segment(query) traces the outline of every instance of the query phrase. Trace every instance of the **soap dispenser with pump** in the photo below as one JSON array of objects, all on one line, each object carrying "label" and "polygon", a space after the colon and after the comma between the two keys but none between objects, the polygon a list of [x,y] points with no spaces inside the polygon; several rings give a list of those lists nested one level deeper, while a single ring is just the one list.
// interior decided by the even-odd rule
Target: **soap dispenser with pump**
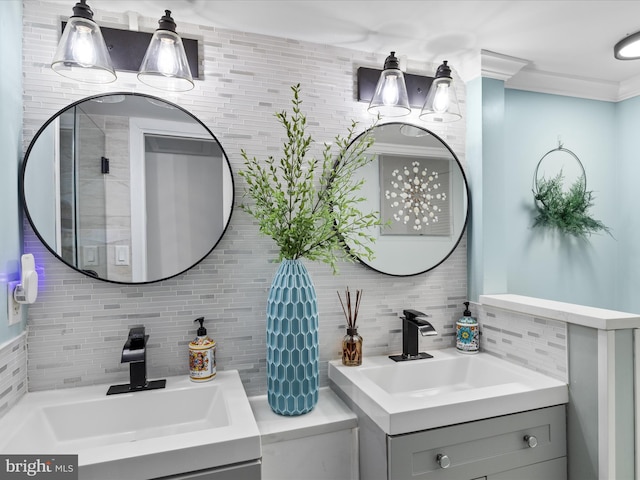
[{"label": "soap dispenser with pump", "polygon": [[479,352],[479,327],[476,318],[472,317],[471,311],[469,309],[470,302],[464,302],[465,308],[463,315],[456,323],[456,347],[458,352],[468,354],[474,354]]},{"label": "soap dispenser with pump", "polygon": [[197,336],[189,345],[189,357],[190,379],[195,382],[201,382],[208,381],[214,378],[216,374],[216,345],[215,341],[208,337],[207,332],[203,325],[204,317],[199,317],[194,322],[199,322],[200,326],[197,331]]}]

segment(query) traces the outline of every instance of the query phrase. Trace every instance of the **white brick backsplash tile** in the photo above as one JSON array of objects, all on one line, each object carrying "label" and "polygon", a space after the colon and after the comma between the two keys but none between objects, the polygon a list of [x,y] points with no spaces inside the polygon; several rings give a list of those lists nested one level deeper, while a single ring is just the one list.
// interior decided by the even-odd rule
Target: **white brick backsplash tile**
[{"label": "white brick backsplash tile", "polygon": [[1,345],[0,346],[0,418],[27,392],[27,370],[26,333],[21,335]]},{"label": "white brick backsplash tile", "polygon": [[548,319],[541,319],[528,315],[481,305],[475,305],[474,310],[481,328],[481,350],[540,372],[568,383],[567,356],[567,329],[565,323]]}]

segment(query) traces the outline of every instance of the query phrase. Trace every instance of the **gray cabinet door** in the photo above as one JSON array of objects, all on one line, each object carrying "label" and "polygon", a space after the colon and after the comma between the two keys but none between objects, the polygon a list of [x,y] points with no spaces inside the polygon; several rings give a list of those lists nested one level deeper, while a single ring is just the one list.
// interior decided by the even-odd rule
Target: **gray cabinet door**
[{"label": "gray cabinet door", "polygon": [[175,475],[168,477],[163,477],[157,480],[261,480],[261,464],[260,459],[252,462],[227,466],[195,472]]},{"label": "gray cabinet door", "polygon": [[567,477],[567,466],[566,457],[560,458],[527,466],[511,470],[486,477],[486,480],[565,480]]},{"label": "gray cabinet door", "polygon": [[[566,456],[566,432],[565,405],[536,410],[409,434],[388,437],[388,479],[393,480],[450,480],[473,479],[485,476],[489,479],[492,475]],[[438,462],[438,455],[446,456],[448,468],[443,468]],[[531,448],[524,439],[528,436],[535,436],[536,446]]]}]

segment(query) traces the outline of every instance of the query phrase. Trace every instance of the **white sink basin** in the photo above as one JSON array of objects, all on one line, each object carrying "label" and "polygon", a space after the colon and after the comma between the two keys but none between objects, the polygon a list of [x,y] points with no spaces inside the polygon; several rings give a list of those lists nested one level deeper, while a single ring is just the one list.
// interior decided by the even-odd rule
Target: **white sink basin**
[{"label": "white sink basin", "polygon": [[568,402],[568,391],[565,383],[484,353],[473,355],[458,354],[454,349],[430,351],[434,358],[397,363],[385,356],[365,357],[361,367],[345,367],[338,361],[329,362],[329,377],[339,394],[369,416],[387,434],[394,435],[471,421],[564,403]]},{"label": "white sink basin", "polygon": [[80,479],[147,479],[253,460],[261,457],[259,431],[237,371],[222,371],[211,382],[197,384],[184,377],[168,377],[166,389],[106,396],[107,385],[52,391],[29,393],[0,421],[0,451],[4,453],[37,454],[78,454]]}]

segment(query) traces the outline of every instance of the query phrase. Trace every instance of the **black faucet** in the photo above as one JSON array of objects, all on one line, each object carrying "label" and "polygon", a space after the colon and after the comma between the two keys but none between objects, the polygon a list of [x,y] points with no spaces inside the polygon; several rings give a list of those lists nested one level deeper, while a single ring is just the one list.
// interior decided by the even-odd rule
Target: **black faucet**
[{"label": "black faucet", "polygon": [[123,348],[121,358],[121,363],[129,363],[130,371],[130,384],[114,385],[109,388],[107,395],[148,390],[163,388],[166,386],[166,380],[147,381],[146,360],[146,346],[149,336],[145,334],[145,327],[135,327],[130,329],[127,340]]},{"label": "black faucet", "polygon": [[432,358],[430,354],[418,351],[418,331],[423,336],[428,336],[437,335],[435,328],[427,319],[430,315],[411,309],[407,309],[403,311],[404,316],[399,318],[403,320],[402,327],[403,349],[402,355],[392,355],[388,357],[395,361],[404,361],[421,359]]},{"label": "black faucet", "polygon": [[147,384],[146,361],[146,346],[149,336],[145,334],[145,327],[136,327],[130,329],[128,338],[122,350],[121,363],[129,363],[130,371],[130,389],[136,389],[144,388]]}]

